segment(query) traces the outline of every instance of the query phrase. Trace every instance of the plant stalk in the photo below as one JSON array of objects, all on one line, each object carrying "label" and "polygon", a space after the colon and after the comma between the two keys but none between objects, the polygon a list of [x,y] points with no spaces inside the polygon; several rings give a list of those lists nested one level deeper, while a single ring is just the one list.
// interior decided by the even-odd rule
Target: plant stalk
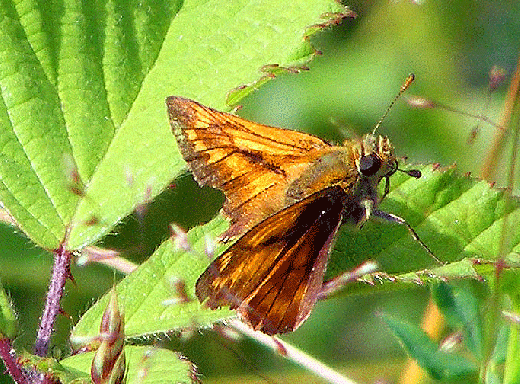
[{"label": "plant stalk", "polygon": [[34,348],[35,354],[41,357],[46,357],[56,318],[60,310],[60,303],[66,281],[70,276],[70,268],[71,252],[60,246],[54,253],[54,263],[53,270],[46,299],[45,307],[41,318],[37,337]]}]

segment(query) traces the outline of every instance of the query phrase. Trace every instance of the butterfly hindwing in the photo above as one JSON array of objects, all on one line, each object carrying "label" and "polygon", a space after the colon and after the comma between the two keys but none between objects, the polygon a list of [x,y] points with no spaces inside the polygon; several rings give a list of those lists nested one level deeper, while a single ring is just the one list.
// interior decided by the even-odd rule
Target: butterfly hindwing
[{"label": "butterfly hindwing", "polygon": [[268,334],[273,334],[291,331],[307,318],[321,289],[323,277],[333,239],[341,223],[346,195],[341,187],[330,187],[314,194],[266,219],[251,229],[210,265],[197,281],[196,292],[200,301],[208,297],[208,304],[212,309],[225,305],[236,308],[240,316],[254,328]]}]

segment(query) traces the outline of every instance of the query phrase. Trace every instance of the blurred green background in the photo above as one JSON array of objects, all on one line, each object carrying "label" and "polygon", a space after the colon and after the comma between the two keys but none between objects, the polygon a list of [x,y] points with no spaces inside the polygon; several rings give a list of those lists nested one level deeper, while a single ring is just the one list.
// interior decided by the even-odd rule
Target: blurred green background
[{"label": "blurred green background", "polygon": [[[520,36],[520,3],[513,1],[396,1],[353,1],[347,4],[358,13],[358,19],[345,21],[313,38],[313,43],[322,53],[309,66],[310,70],[277,78],[243,101],[239,114],[249,119],[271,125],[307,131],[336,142],[368,132],[381,116],[408,74],[414,71],[416,79],[406,96],[419,95],[474,114],[485,112],[491,120],[498,121],[510,77],[517,65]],[[382,311],[419,322],[428,297],[427,287],[417,287],[403,292],[362,297],[340,297],[319,303],[308,321],[296,332],[283,338],[348,375],[364,383],[397,378],[404,358],[403,352],[375,314]],[[497,129],[483,123],[474,144],[468,144],[468,138],[478,121],[440,109],[426,110],[412,109],[401,99],[384,122],[380,132],[390,137],[400,156],[408,156],[410,163],[457,163],[460,173],[471,172],[477,176]],[[221,206],[223,196],[215,190],[199,188],[187,174],[175,180],[175,184],[152,202],[145,213],[129,217],[100,245],[120,249],[129,260],[144,261],[168,235],[168,224],[174,222],[187,229],[212,218]],[[203,331],[186,340],[158,335],[157,342],[171,344],[195,362],[208,382],[285,382],[296,379],[302,382],[319,382],[312,375],[248,340],[230,341],[210,331]],[[21,234],[6,225],[0,225],[0,279],[13,301],[18,314],[21,332],[15,343],[17,347],[31,350],[52,264],[52,255],[35,247]],[[58,346],[65,345],[68,333],[83,311],[122,277],[105,267],[90,265],[82,268],[72,267],[76,284],[68,283],[62,307],[71,317],[61,316],[58,323],[59,332],[52,341]],[[488,72],[496,64],[507,71],[506,82],[488,98]],[[208,202],[204,210],[195,212],[190,207],[202,199]],[[55,347],[53,354],[67,353]],[[0,382],[11,382],[8,377]]]}]

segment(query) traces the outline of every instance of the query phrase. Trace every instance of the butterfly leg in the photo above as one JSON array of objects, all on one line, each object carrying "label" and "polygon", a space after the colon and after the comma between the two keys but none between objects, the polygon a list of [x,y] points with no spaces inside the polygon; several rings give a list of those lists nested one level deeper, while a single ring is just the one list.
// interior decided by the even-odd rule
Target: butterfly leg
[{"label": "butterfly leg", "polygon": [[324,299],[332,295],[336,292],[340,290],[348,283],[356,280],[361,277],[378,271],[379,267],[378,263],[373,260],[367,260],[352,270],[343,273],[323,283],[320,293],[318,295],[318,300]]},{"label": "butterfly leg", "polygon": [[430,249],[420,238],[416,232],[406,220],[398,216],[383,211],[375,210],[372,211],[372,215],[388,221],[402,225],[406,227],[412,236],[430,255],[433,259],[441,265],[445,264],[436,257]]},{"label": "butterfly leg", "polygon": [[380,202],[387,196],[390,190],[390,183],[389,176],[385,176],[385,187],[383,195],[380,200]]}]

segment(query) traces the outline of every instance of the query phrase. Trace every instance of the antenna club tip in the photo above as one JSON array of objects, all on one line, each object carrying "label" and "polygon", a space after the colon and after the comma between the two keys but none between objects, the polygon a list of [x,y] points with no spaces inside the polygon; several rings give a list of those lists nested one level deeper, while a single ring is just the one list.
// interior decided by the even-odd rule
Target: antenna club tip
[{"label": "antenna club tip", "polygon": [[409,176],[417,179],[421,178],[422,174],[420,170],[415,169],[409,170],[405,170],[398,168],[397,170],[408,175]]},{"label": "antenna club tip", "polygon": [[374,135],[376,131],[382,123],[388,114],[390,110],[399,98],[407,89],[413,81],[415,77],[413,73],[406,78],[406,79],[404,84],[402,85],[400,90],[388,107],[387,109],[375,126],[372,133]]},{"label": "antenna club tip", "polygon": [[412,73],[410,73],[406,79],[401,89],[401,92],[404,92],[412,83],[415,79],[415,75]]}]

